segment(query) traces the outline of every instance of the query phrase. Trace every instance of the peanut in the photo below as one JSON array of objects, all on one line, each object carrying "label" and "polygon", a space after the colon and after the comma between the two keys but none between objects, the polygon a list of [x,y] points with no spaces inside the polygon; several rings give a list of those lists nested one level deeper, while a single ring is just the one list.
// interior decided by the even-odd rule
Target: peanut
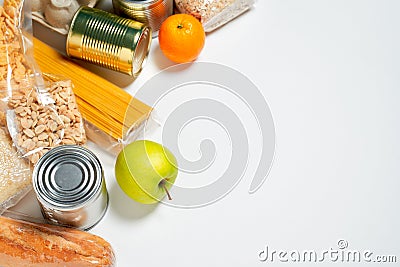
[{"label": "peanut", "polygon": [[48,90],[52,98],[60,100],[55,105],[49,106],[41,106],[37,98],[37,94],[32,87],[24,87],[18,90],[13,90],[13,94],[8,104],[9,108],[14,109],[16,116],[17,126],[20,131],[17,136],[16,145],[26,153],[41,147],[36,153],[32,153],[29,157],[30,161],[35,164],[45,152],[53,147],[64,144],[74,144],[81,145],[86,143],[86,136],[83,128],[82,119],[73,95],[71,82],[67,81],[53,82]]}]

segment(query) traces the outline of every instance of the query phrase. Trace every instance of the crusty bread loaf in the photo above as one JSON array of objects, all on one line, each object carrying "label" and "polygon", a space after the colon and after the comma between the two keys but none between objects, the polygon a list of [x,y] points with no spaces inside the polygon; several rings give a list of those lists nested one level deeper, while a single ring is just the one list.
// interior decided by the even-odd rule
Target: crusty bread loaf
[{"label": "crusty bread loaf", "polygon": [[115,261],[114,253],[109,243],[103,239],[95,235],[75,229],[51,225],[34,223],[17,220],[5,217],[0,217],[0,266],[5,267],[53,267],[57,266],[74,267],[113,266]]}]

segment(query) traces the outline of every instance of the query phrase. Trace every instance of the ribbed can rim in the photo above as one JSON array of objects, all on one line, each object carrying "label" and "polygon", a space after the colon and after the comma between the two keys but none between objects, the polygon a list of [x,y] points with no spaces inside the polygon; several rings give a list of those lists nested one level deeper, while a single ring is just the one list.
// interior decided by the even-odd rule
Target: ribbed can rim
[{"label": "ribbed can rim", "polygon": [[[52,208],[60,210],[68,210],[77,209],[87,205],[93,201],[95,201],[102,192],[102,187],[104,180],[103,170],[99,159],[89,150],[81,146],[73,145],[63,145],[54,148],[42,156],[35,166],[32,177],[33,187],[40,204],[47,208]],[[72,177],[74,175],[77,177]]]},{"label": "ribbed can rim", "polygon": [[157,3],[165,1],[166,0],[115,0],[121,3],[132,4],[145,5],[150,6],[154,4],[158,4]]},{"label": "ribbed can rim", "polygon": [[150,27],[145,27],[142,31],[136,46],[135,49],[133,61],[132,66],[132,74],[135,75],[139,74],[145,65],[149,54],[152,37],[152,31]]}]

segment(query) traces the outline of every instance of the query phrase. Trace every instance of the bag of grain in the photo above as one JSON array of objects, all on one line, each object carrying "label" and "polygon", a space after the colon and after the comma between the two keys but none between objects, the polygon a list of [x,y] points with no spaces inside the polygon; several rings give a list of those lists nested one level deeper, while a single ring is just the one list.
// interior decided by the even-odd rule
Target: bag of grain
[{"label": "bag of grain", "polygon": [[255,0],[175,0],[176,7],[179,12],[183,13],[190,14],[198,18],[203,25],[205,31],[210,32],[222,26],[235,18],[249,9],[255,4]]},{"label": "bag of grain", "polygon": [[13,145],[14,144],[4,128],[0,128],[0,215],[5,210],[13,206],[32,188],[31,183],[31,174],[32,172],[31,167],[27,161],[20,157],[19,153]]}]

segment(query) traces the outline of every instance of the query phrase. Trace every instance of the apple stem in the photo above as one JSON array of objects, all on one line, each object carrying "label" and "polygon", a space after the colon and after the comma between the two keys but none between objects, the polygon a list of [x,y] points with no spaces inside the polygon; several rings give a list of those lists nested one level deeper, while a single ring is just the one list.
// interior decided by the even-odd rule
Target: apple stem
[{"label": "apple stem", "polygon": [[167,196],[170,201],[172,200],[172,198],[166,186],[165,185],[163,186],[165,191],[166,191]]}]

